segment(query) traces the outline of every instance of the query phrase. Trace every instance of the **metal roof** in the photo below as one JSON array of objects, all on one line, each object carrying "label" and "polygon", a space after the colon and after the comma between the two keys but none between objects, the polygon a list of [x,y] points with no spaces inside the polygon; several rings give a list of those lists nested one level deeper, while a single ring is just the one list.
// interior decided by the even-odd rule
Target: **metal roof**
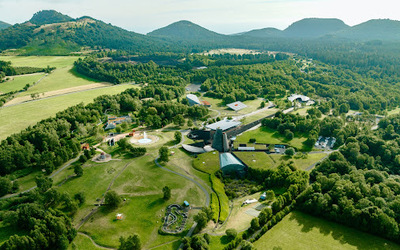
[{"label": "metal roof", "polygon": [[303,102],[307,102],[310,101],[310,98],[306,96],[303,95],[293,94],[289,97],[288,96],[288,100],[292,102],[298,99],[299,99]]},{"label": "metal roof", "polygon": [[238,165],[244,168],[245,167],[235,156],[230,153],[221,153],[220,156],[220,166],[222,170],[225,167],[235,165],[237,166]]},{"label": "metal roof", "polygon": [[189,94],[185,97],[188,99],[197,104],[201,104],[201,103],[199,99],[196,95],[193,94]]},{"label": "metal roof", "polygon": [[206,125],[206,128],[213,130],[217,130],[218,128],[222,130],[223,131],[227,130],[231,128],[236,127],[242,124],[241,123],[241,122],[225,119],[212,124]]},{"label": "metal roof", "polygon": [[235,111],[238,111],[243,109],[247,107],[245,104],[239,101],[233,103],[231,103],[227,105],[227,106]]}]

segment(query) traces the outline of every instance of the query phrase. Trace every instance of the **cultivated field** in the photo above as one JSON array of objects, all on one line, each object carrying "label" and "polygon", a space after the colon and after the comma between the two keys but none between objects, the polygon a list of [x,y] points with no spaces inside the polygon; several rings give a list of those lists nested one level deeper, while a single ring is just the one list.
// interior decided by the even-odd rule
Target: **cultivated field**
[{"label": "cultivated field", "polygon": [[117,85],[111,87],[95,89],[71,94],[33,101],[12,106],[0,108],[0,119],[2,122],[0,125],[0,140],[4,139],[11,134],[16,133],[26,128],[31,125],[33,125],[42,120],[53,116],[58,112],[63,110],[71,106],[78,104],[82,102],[86,104],[92,102],[94,98],[101,95],[108,94],[113,95],[121,92],[129,88],[135,87],[132,85]]},{"label": "cultivated field", "polygon": [[25,67],[23,66],[31,67],[35,67],[46,68],[47,66],[59,68],[65,67],[69,65],[73,65],[74,61],[75,61],[80,57],[74,56],[0,56],[0,60],[3,61],[10,61],[12,62],[12,66],[19,67]]},{"label": "cultivated field", "polygon": [[283,249],[287,250],[308,249],[312,250],[329,249],[377,249],[400,249],[400,246],[387,240],[347,227],[302,213],[296,211],[291,213],[253,244],[257,249]]}]

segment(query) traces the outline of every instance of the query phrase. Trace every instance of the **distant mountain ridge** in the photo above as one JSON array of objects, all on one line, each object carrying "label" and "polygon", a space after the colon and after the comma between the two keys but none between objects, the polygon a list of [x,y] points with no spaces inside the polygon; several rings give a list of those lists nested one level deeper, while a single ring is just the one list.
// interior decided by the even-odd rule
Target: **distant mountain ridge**
[{"label": "distant mountain ridge", "polygon": [[289,37],[314,38],[323,36],[332,33],[349,28],[350,26],[346,25],[342,20],[330,18],[331,19],[325,18],[307,18],[299,21],[295,22],[283,31],[284,37]]},{"label": "distant mountain ridge", "polygon": [[162,28],[153,31],[147,34],[149,36],[157,37],[172,38],[180,40],[207,40],[214,39],[212,40],[224,38],[226,36],[209,30],[203,27],[186,20],[182,20],[171,24]]},{"label": "distant mountain ridge", "polygon": [[12,26],[12,25],[2,21],[0,21],[0,30],[3,29],[5,29],[11,26]]},{"label": "distant mountain ridge", "polygon": [[334,33],[335,36],[355,40],[376,40],[374,39],[383,40],[400,40],[400,21],[393,20],[387,19],[374,19],[363,23],[356,25],[344,30]]}]

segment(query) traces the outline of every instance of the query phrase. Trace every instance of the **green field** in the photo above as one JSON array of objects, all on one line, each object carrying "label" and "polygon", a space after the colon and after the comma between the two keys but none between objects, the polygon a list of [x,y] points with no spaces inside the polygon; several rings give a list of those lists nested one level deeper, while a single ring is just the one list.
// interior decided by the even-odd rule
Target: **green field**
[{"label": "green field", "polygon": [[83,76],[73,70],[73,65],[69,65],[62,68],[54,70],[54,71],[36,85],[30,88],[25,92],[23,92],[23,95],[30,95],[33,93],[42,93],[52,91],[60,90],[69,88],[81,86],[99,82]]},{"label": "green field", "polygon": [[193,159],[193,166],[194,168],[207,173],[209,174],[213,174],[219,170],[220,169],[219,162],[219,156],[218,152],[214,151],[212,152],[205,153],[197,155],[197,158]]},{"label": "green field", "polygon": [[12,62],[12,66],[19,67],[25,67],[23,66],[31,67],[35,67],[44,68],[48,66],[53,67],[59,68],[71,65],[80,57],[74,56],[0,56],[0,60],[5,61],[10,61]]},{"label": "green field", "polygon": [[25,86],[27,84],[31,84],[31,85],[36,82],[41,78],[44,76],[44,72],[39,74],[29,75],[16,76],[11,80],[6,82],[0,83],[0,92],[5,93],[7,93],[13,91],[17,91],[22,90]]},{"label": "green field", "polygon": [[253,243],[254,247],[258,249],[307,249],[311,250],[330,249],[377,249],[400,249],[400,246],[392,242],[345,226],[318,218],[299,212],[295,211],[286,216],[283,220],[276,225],[257,241]]},{"label": "green field", "polygon": [[247,107],[237,112],[230,109],[225,105],[223,104],[221,99],[219,99],[207,97],[202,96],[200,99],[204,101],[208,101],[211,105],[211,109],[219,111],[221,115],[220,116],[222,117],[227,116],[231,116],[244,115],[252,112],[257,110],[259,108],[262,101],[261,99],[251,100],[245,101],[243,102]]},{"label": "green field", "polygon": [[117,86],[95,89],[82,92],[65,95],[23,103],[18,105],[0,108],[0,120],[2,121],[0,125],[0,140],[4,139],[11,134],[16,133],[26,128],[31,125],[33,125],[42,120],[53,116],[58,112],[63,110],[71,106],[78,104],[82,102],[86,104],[92,102],[94,98],[101,95],[108,94],[113,95],[121,92],[129,88],[133,87],[133,85],[115,85]]},{"label": "green field", "polygon": [[72,243],[69,245],[68,250],[94,250],[103,249],[94,245],[89,238],[84,236],[80,234],[77,234]]},{"label": "green field", "polygon": [[312,165],[316,163],[326,156],[327,154],[323,153],[307,154],[306,158],[295,158],[297,157],[289,158],[288,156],[277,154],[267,154],[264,152],[235,152],[235,156],[236,155],[247,165],[252,168],[259,169],[273,169],[279,166],[282,162],[287,161],[291,159],[294,161],[296,166],[300,169],[305,170]]},{"label": "green field", "polygon": [[305,147],[304,143],[307,139],[307,137],[303,135],[295,134],[295,136],[292,140],[288,140],[282,135],[278,132],[274,130],[264,127],[260,127],[260,128],[246,132],[236,138],[235,145],[237,145],[240,143],[248,143],[251,138],[255,138],[257,143],[274,144],[287,144],[299,150],[310,151],[310,149]]},{"label": "green field", "polygon": [[[117,247],[119,244],[118,240],[120,236],[127,236],[133,233],[138,233],[145,248],[156,246],[179,238],[182,236],[165,236],[158,234],[158,230],[161,225],[161,220],[165,213],[165,208],[170,204],[176,203],[181,205],[185,199],[193,206],[203,206],[205,201],[205,197],[200,188],[190,181],[161,169],[154,164],[154,160],[151,154],[131,161],[131,163],[123,173],[117,178],[111,188],[127,199],[120,207],[114,210],[101,209],[87,222],[82,226],[81,230],[88,233],[98,244],[108,246]],[[95,175],[88,173],[83,173],[90,175],[90,179],[85,183],[77,179],[75,183],[71,183],[62,187],[67,191],[71,188],[78,190],[86,188],[88,192],[94,192],[89,190],[96,189],[96,194],[92,197],[98,197],[102,190],[108,186],[109,182],[101,179],[104,174]],[[162,187],[169,186],[172,191],[172,196],[170,200],[166,201],[162,200]],[[115,221],[115,213],[123,213],[124,219],[120,221]],[[96,167],[103,169],[108,164],[100,164]],[[101,188],[93,188],[92,184],[103,187]],[[193,216],[194,210],[190,212],[189,219]],[[153,180],[163,180],[156,182]],[[190,227],[189,222],[186,227]],[[93,195],[88,193],[90,197]]]}]

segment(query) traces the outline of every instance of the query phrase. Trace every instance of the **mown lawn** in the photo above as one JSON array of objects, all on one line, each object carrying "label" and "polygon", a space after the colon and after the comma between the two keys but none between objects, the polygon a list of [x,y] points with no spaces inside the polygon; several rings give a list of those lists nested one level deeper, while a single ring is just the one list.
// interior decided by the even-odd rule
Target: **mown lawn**
[{"label": "mown lawn", "polygon": [[19,104],[14,106],[4,107],[0,109],[0,120],[2,121],[0,125],[0,140],[4,139],[11,134],[16,133],[26,128],[31,125],[33,125],[42,120],[53,116],[58,112],[63,110],[71,106],[78,104],[82,102],[87,104],[93,101],[93,99],[101,95],[108,94],[113,95],[121,92],[129,88],[135,87],[132,85],[117,85],[112,87],[89,90],[87,91],[60,96],[40,100]]},{"label": "mown lawn", "polygon": [[94,250],[103,249],[94,245],[89,238],[79,234],[77,234],[72,243],[69,245],[68,250]]},{"label": "mown lawn", "polygon": [[316,163],[326,156],[327,154],[323,153],[311,154],[307,154],[306,158],[298,158],[294,157],[290,158],[288,156],[277,154],[267,154],[263,152],[234,152],[245,164],[252,168],[259,169],[273,169],[279,166],[282,162],[292,160],[294,161],[296,166],[300,169],[305,170],[312,165]]},{"label": "mown lawn", "polygon": [[229,108],[224,104],[223,104],[221,99],[212,98],[203,96],[199,100],[211,102],[209,103],[212,105],[210,109],[217,110],[221,113],[221,118],[227,116],[234,116],[247,114],[256,110],[259,108],[262,101],[261,99],[251,100],[245,101],[243,102],[247,107],[239,111],[234,111]]},{"label": "mown lawn", "polygon": [[198,158],[193,159],[193,166],[194,168],[199,170],[210,174],[214,174],[216,172],[220,169],[219,160],[219,156],[218,152],[214,151],[215,152],[211,152],[200,154],[196,157]]},{"label": "mown lawn", "polygon": [[[127,199],[120,207],[114,210],[110,211],[106,209],[102,209],[93,216],[94,217],[84,224],[81,230],[89,233],[96,242],[102,245],[116,247],[120,244],[118,240],[120,236],[128,236],[134,233],[138,233],[145,248],[156,246],[179,238],[182,236],[164,236],[159,234],[158,230],[161,226],[166,207],[170,204],[182,204],[185,199],[193,206],[203,206],[205,202],[205,196],[198,186],[191,182],[183,178],[157,167],[154,163],[154,159],[150,154],[132,161],[129,166],[114,182],[112,189]],[[172,193],[171,199],[167,201],[163,200],[162,188],[165,186],[171,187]],[[125,218],[121,221],[115,221],[115,213],[123,213]],[[193,215],[199,210],[192,210],[188,218],[192,221]],[[187,228],[192,225],[189,221]],[[97,178],[92,178],[95,182]]]},{"label": "mown lawn", "polygon": [[0,83],[0,92],[5,93],[7,93],[13,91],[18,91],[22,90],[25,86],[26,84],[30,84],[31,85],[36,82],[45,75],[43,74],[45,73],[39,73],[41,74],[28,75],[14,76],[12,80],[6,82]]},{"label": "mown lawn", "polygon": [[254,247],[258,249],[286,249],[290,250],[301,249],[317,250],[324,249],[384,249],[400,249],[400,245],[394,243],[384,239],[335,223],[295,211],[286,216],[283,220],[276,225],[257,241],[253,243]]},{"label": "mown lawn", "polygon": [[288,140],[282,135],[277,131],[264,127],[260,127],[260,128],[246,132],[236,138],[235,144],[244,143],[249,143],[249,139],[255,138],[257,143],[274,144],[287,144],[299,150],[306,151],[310,151],[311,149],[307,147],[303,144],[307,139],[307,135],[294,134],[296,135],[292,140]]}]

